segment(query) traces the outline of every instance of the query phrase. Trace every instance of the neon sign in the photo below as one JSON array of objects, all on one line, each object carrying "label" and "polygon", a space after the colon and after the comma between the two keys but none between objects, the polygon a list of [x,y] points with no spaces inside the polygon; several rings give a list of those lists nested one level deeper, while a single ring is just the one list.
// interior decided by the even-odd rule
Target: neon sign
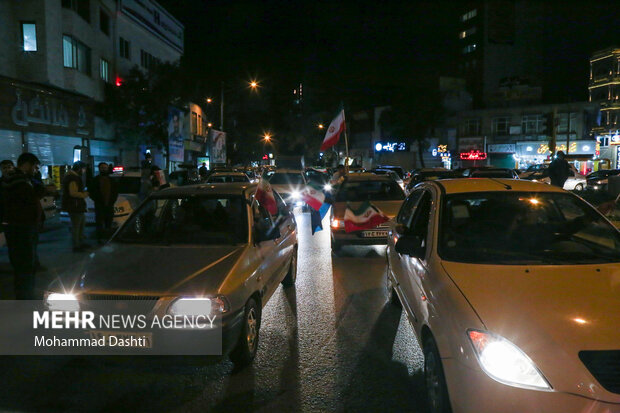
[{"label": "neon sign", "polygon": [[478,150],[470,150],[472,151],[460,153],[460,159],[463,160],[483,160],[487,158],[487,154],[486,152],[482,152]]},{"label": "neon sign", "polygon": [[375,152],[400,152],[408,150],[406,142],[377,142],[375,145]]}]

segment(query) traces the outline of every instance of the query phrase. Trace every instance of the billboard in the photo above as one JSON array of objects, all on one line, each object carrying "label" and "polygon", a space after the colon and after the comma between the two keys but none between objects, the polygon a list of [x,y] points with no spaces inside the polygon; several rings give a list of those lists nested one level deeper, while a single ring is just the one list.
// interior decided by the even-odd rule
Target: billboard
[{"label": "billboard", "polygon": [[185,113],[177,108],[169,107],[168,118],[168,146],[169,160],[172,162],[184,162],[184,137],[187,132],[185,129]]},{"label": "billboard", "polygon": [[211,149],[210,154],[212,163],[218,164],[219,163],[224,164],[227,162],[226,151],[226,133],[224,132],[211,129],[209,133],[209,140]]}]

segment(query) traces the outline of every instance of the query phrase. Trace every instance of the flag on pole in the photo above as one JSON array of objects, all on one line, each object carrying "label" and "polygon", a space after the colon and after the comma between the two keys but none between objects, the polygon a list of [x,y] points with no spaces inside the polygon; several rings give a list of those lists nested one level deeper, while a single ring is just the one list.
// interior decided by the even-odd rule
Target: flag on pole
[{"label": "flag on pole", "polygon": [[318,183],[314,182],[309,182],[303,190],[302,189],[301,196],[305,203],[315,210],[319,210],[323,204],[325,200],[325,194],[323,193],[323,189]]},{"label": "flag on pole", "polygon": [[371,229],[376,227],[389,220],[390,219],[376,207],[366,200],[354,212],[348,204],[344,216],[345,228],[345,232],[349,233],[350,232]]},{"label": "flag on pole", "polygon": [[278,211],[276,202],[271,186],[264,176],[261,177],[255,193],[255,199],[272,215],[277,215]]},{"label": "flag on pole", "polygon": [[324,203],[319,210],[310,209],[311,219],[311,224],[312,236],[316,232],[323,230],[322,222],[324,218],[327,214],[331,205],[327,203]]},{"label": "flag on pole", "polygon": [[339,140],[340,135],[346,128],[345,121],[345,117],[344,110],[341,110],[339,114],[333,119],[328,128],[323,142],[320,148],[321,151],[324,151],[337,144]]}]

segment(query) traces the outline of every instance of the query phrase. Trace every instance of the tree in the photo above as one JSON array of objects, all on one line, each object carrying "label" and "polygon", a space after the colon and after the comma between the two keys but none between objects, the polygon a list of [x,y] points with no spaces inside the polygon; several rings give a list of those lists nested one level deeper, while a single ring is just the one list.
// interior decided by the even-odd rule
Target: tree
[{"label": "tree", "polygon": [[153,66],[146,72],[135,66],[127,76],[120,80],[120,85],[108,85],[106,89],[106,98],[101,108],[104,118],[115,125],[116,135],[119,141],[132,145],[147,144],[168,150],[168,137],[167,130],[169,106],[174,105],[180,106],[188,101],[192,94],[192,85],[188,83],[178,63],[161,63]]},{"label": "tree", "polygon": [[409,144],[417,144],[420,163],[424,168],[423,152],[428,149],[428,138],[431,134],[433,129],[442,121],[444,112],[438,87],[434,88],[423,86],[419,86],[406,90],[399,91],[391,100],[389,109],[382,112],[379,122],[382,129],[390,134],[407,140]]}]

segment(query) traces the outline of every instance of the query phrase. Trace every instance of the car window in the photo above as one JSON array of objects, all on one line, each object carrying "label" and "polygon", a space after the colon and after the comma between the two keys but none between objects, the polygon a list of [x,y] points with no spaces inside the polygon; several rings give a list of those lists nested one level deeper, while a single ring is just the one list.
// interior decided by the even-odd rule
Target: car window
[{"label": "car window", "polygon": [[420,189],[413,192],[409,195],[403,204],[396,219],[397,223],[408,226],[410,222],[417,203],[424,192],[425,191]]},{"label": "car window", "polygon": [[389,200],[402,200],[405,198],[404,193],[399,185],[394,180],[369,180],[367,181],[345,181],[341,186],[336,196],[336,202],[386,201]]},{"label": "car window", "polygon": [[180,245],[185,244],[214,245],[244,243],[248,241],[247,224],[247,212],[245,200],[239,196],[231,196],[205,195],[158,198],[149,198],[142,205],[129,219],[114,238],[115,242],[166,245]]},{"label": "car window", "polygon": [[441,211],[439,253],[444,260],[477,263],[493,263],[513,265],[540,264],[560,265],[620,262],[620,233],[597,213],[589,204],[570,194],[521,192],[492,192],[488,193],[469,193],[448,195]]}]

